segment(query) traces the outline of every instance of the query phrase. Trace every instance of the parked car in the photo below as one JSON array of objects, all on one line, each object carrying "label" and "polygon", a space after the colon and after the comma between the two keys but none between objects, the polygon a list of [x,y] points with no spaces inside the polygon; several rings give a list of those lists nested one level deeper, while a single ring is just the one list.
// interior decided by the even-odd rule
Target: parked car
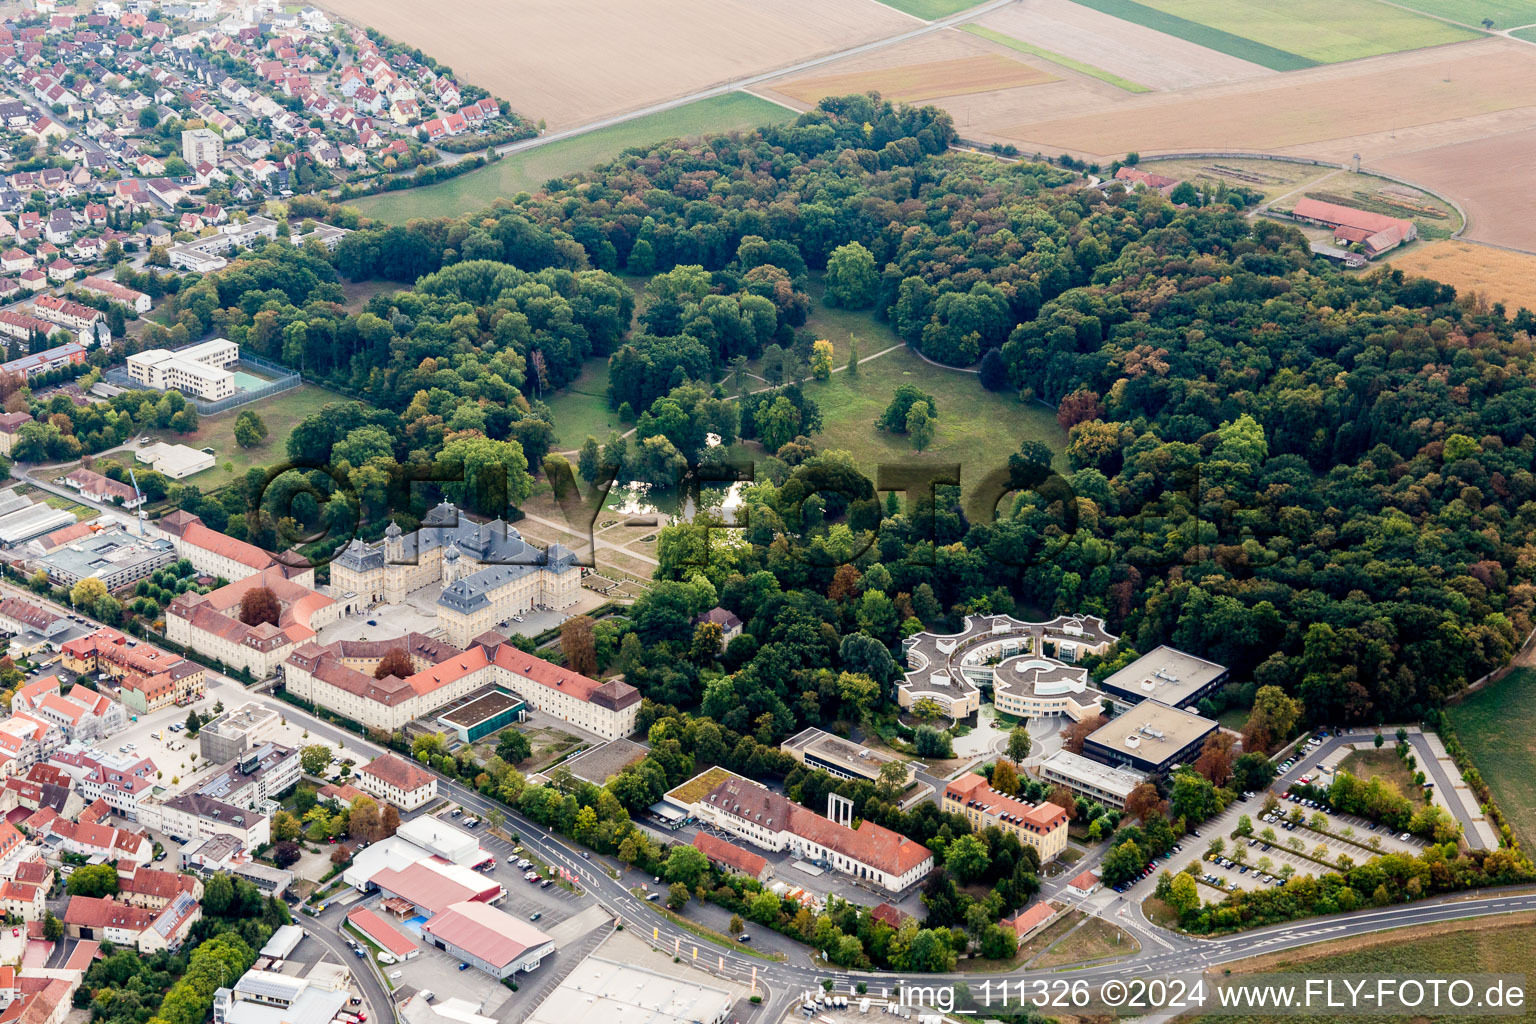
[{"label": "parked car", "polygon": [[465,962],[461,962],[458,966],[458,970],[462,972],[468,969],[469,965]]},{"label": "parked car", "polygon": [[531,922],[535,922],[541,919],[543,915],[541,911],[536,911],[528,917]]}]

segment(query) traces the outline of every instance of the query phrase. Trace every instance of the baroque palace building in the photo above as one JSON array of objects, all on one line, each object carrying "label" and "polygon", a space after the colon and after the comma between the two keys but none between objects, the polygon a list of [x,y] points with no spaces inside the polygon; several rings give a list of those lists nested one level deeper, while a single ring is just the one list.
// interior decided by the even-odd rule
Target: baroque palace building
[{"label": "baroque palace building", "polygon": [[576,603],[580,590],[580,570],[572,553],[558,544],[543,551],[526,542],[515,528],[500,519],[481,525],[464,518],[452,503],[443,502],[426,514],[419,530],[409,534],[391,522],[381,543],[369,545],[355,539],[331,564],[332,590],[353,593],[367,603],[399,603],[415,591],[437,584],[443,588],[437,603],[438,617],[449,642],[460,648],[468,647],[472,639],[512,618],[538,608],[561,609]]}]

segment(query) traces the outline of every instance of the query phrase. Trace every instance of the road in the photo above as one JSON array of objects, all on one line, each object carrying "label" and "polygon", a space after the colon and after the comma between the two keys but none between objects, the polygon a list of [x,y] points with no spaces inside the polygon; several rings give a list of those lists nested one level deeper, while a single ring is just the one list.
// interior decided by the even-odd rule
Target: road
[{"label": "road", "polygon": [[[589,122],[585,124],[496,147],[501,156],[536,148],[686,105],[700,100],[723,95],[792,74],[800,73],[847,58],[901,43],[974,20],[985,14],[1013,3],[1018,0],[993,0],[987,3],[900,33],[796,62],[742,78],[733,79],[666,100]],[[441,165],[450,165],[482,151],[464,154],[442,153]]]}]

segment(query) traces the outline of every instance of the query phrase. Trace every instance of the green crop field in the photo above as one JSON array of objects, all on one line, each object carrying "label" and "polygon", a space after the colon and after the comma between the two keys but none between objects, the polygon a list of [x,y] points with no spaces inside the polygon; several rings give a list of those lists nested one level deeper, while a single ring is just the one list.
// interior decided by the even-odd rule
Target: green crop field
[{"label": "green crop field", "polygon": [[1456,733],[1515,830],[1522,838],[1536,837],[1536,705],[1536,670],[1520,667],[1501,680],[1446,708],[1446,713]]},{"label": "green crop field", "polygon": [[1477,33],[1372,0],[1297,0],[1281,5],[1253,0],[1075,0],[1083,5],[1272,69],[1284,71],[1477,38]]},{"label": "green crop field", "polygon": [[353,201],[365,216],[389,223],[403,223],[414,218],[449,217],[487,206],[493,198],[540,189],[547,181],[613,159],[626,149],[673,138],[748,129],[794,117],[794,111],[745,93],[733,92],[506,156],[487,167],[435,185],[380,194]]},{"label": "green crop field", "polygon": [[1493,20],[1495,30],[1506,30],[1515,27],[1536,24],[1536,3],[1531,0],[1398,0],[1400,6],[1448,19],[1470,26],[1480,26],[1484,19]]},{"label": "green crop field", "polygon": [[878,0],[883,4],[919,18],[930,21],[936,20],[976,6],[982,0]]},{"label": "green crop field", "polygon": [[1121,77],[1105,70],[1041,48],[989,28],[974,24],[962,25],[963,30],[1021,52],[1035,56],[1071,70],[1093,77],[1132,93],[1143,93],[1153,91],[1148,87]]}]

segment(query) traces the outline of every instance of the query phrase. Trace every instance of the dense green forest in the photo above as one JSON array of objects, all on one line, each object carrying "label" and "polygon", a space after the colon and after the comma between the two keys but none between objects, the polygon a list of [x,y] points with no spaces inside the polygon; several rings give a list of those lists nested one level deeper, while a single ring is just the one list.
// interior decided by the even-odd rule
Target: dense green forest
[{"label": "dense green forest", "polygon": [[[585,357],[611,356],[611,403],[636,417],[637,434],[587,451],[583,476],[620,462],[624,473],[661,481],[701,455],[705,433],[763,443],[746,544],[712,544],[707,566],[687,526],[662,536],[663,574],[697,590],[683,605],[719,601],[755,625],[721,665],[691,659],[682,608],[663,626],[638,626],[642,655],[631,676],[661,702],[719,712],[736,727],[775,736],[852,714],[840,686],[846,640],[862,634],[891,647],[913,622],[943,627],[965,611],[1023,609],[1101,613],[1135,650],[1166,642],[1232,665],[1234,676],[1299,696],[1312,720],[1388,721],[1424,712],[1507,659],[1530,625],[1533,417],[1531,316],[1457,301],[1452,289],[1389,270],[1349,275],[1315,260],[1295,230],[1242,215],[1240,194],[1181,209],[1154,195],[1073,187],[1068,171],[944,151],[954,133],[944,113],[848,96],[781,127],[644,150],[469,217],[351,233],[334,256],[274,246],[181,288],[174,308],[188,334],[209,328],[368,401],[314,418],[289,439],[290,455],[341,469],[375,528],[391,503],[408,512],[436,496],[433,486],[395,487],[400,476],[449,465],[470,467],[458,496],[483,510],[527,496],[554,436],[542,395],[572,380]],[[824,273],[835,302],[870,308],[931,359],[982,363],[980,384],[1053,403],[1070,434],[1066,490],[1020,490],[991,510],[962,506],[953,488],[905,506],[879,495],[842,454],[817,450],[818,409],[795,383],[812,357],[806,286],[809,273]],[[339,530],[356,508],[329,500],[337,474],[289,474],[263,493],[260,473],[214,502],[175,486],[173,496],[266,543],[320,523]],[[782,358],[781,388],[732,401],[743,359]],[[338,276],[388,278],[414,286],[374,296],[360,314],[341,308]],[[1050,453],[1000,442],[1016,484],[1042,484]],[[259,515],[240,504],[265,493]]]}]

